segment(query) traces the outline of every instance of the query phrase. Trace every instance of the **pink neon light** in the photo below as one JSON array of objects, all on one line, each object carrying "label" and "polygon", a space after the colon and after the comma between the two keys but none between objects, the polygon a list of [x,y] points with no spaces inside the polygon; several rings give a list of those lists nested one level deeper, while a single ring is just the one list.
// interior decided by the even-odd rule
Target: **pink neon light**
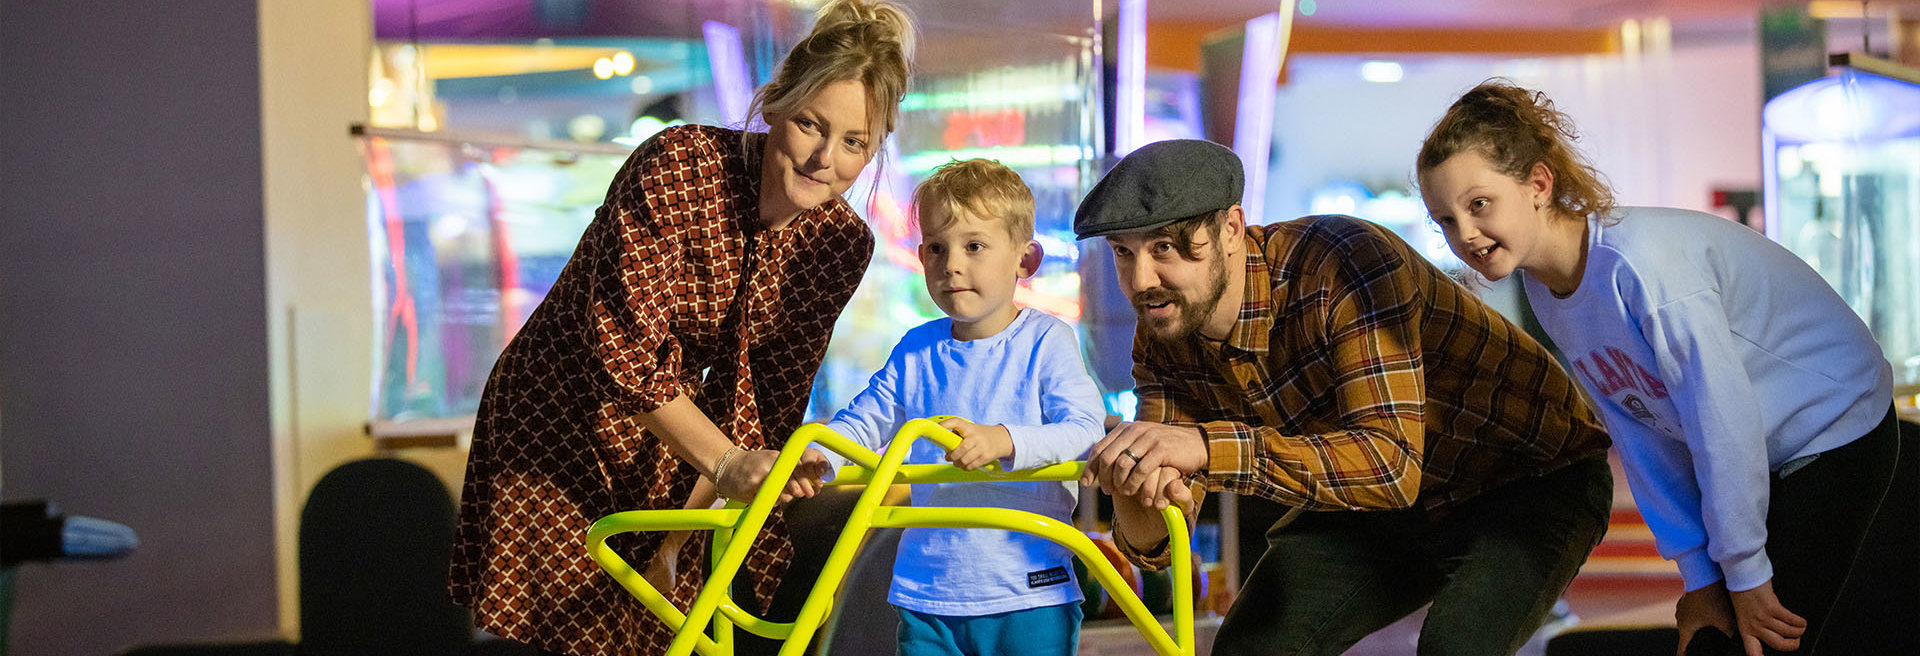
[{"label": "pink neon light", "polygon": [[1147,43],[1146,30],[1146,0],[1120,0],[1117,32],[1115,157],[1123,157],[1145,143],[1145,68]]},{"label": "pink neon light", "polygon": [[715,89],[724,125],[744,127],[752,91],[738,29],[716,21],[706,21],[703,25],[703,32]]}]

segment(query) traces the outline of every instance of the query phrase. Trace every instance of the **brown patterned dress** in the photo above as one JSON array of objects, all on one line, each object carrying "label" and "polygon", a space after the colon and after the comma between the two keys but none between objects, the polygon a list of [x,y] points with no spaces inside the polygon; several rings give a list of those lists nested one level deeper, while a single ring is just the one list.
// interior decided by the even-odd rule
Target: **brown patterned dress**
[{"label": "brown patterned dress", "polygon": [[[871,231],[842,199],[808,211],[779,231],[759,228],[759,150],[764,139],[743,150],[740,132],[704,126],[681,126],[661,132],[629,157],[549,295],[500,356],[478,410],[451,567],[450,595],[474,611],[478,625],[496,635],[571,654],[657,654],[671,641],[667,629],[590,560],[583,543],[590,524],[602,516],[626,510],[683,508],[699,474],[641,426],[636,416],[684,394],[743,448],[779,448],[800,421],[833,325],[861,279],[874,251]],[[778,512],[745,566],[764,608],[790,562],[791,547]],[[691,538],[679,556],[680,582],[668,597],[685,609],[703,582],[709,533]],[[661,533],[618,535],[611,544],[642,569],[659,550]]]}]

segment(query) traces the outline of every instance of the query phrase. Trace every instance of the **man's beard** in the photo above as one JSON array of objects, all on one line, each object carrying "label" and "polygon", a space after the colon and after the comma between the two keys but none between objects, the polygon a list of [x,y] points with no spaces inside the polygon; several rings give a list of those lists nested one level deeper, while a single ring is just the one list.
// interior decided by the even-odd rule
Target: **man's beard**
[{"label": "man's beard", "polygon": [[[1136,332],[1145,335],[1149,340],[1170,345],[1184,340],[1201,329],[1212,315],[1223,297],[1228,283],[1223,249],[1216,240],[1209,267],[1209,278],[1206,283],[1206,292],[1201,299],[1190,303],[1178,293],[1163,287],[1157,287],[1139,292],[1131,299],[1138,318]],[[1179,311],[1174,318],[1165,320],[1152,319],[1146,315],[1146,306],[1169,301],[1178,307]]]}]

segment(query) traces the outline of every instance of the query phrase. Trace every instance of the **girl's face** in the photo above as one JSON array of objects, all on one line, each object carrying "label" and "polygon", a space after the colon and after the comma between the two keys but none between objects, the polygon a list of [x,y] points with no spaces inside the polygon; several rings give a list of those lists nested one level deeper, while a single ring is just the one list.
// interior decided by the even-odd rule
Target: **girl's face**
[{"label": "girl's face", "polygon": [[857,80],[844,80],[826,86],[813,98],[790,114],[768,115],[769,129],[762,174],[762,214],[769,219],[769,228],[780,229],[800,213],[826,203],[849,189],[875,152],[875,135],[871,134],[865,85]]},{"label": "girl's face", "polygon": [[1540,253],[1550,212],[1546,205],[1552,190],[1552,175],[1544,164],[1536,164],[1527,180],[1516,180],[1499,171],[1477,151],[1468,149],[1419,174],[1421,194],[1432,219],[1440,226],[1452,251],[1474,270],[1490,280],[1500,280],[1518,269],[1528,268]]}]

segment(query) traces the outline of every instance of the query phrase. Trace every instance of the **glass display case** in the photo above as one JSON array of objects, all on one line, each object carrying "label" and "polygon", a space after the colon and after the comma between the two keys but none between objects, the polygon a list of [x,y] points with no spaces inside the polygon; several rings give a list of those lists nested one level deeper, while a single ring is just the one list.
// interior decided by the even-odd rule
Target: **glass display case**
[{"label": "glass display case", "polygon": [[1764,105],[1762,125],[1766,234],[1808,261],[1867,323],[1892,364],[1897,392],[1910,412],[1920,384],[1920,83],[1839,65],[1834,75],[1789,90]]},{"label": "glass display case", "polygon": [[557,278],[630,149],[616,144],[525,143],[511,144],[464,141],[434,134],[364,128],[358,131],[367,167],[367,229],[374,268],[375,372],[372,419],[376,424],[467,417],[475,413],[484,384],[496,358]]},{"label": "glass display case", "polygon": [[885,158],[869,168],[847,196],[876,232],[876,255],[858,291],[838,322],[823,365],[816,379],[809,414],[824,418],[846,405],[883,365],[894,344],[910,328],[943,315],[928,296],[916,252],[917,238],[910,202],[913,187],[937,167],[952,160],[979,157],[996,160],[1018,172],[1035,195],[1035,237],[1046,253],[1037,275],[1021,281],[1014,298],[1020,305],[1036,308],[1076,325],[1081,319],[1079,251],[1071,226],[1077,203],[1098,179],[1100,86],[1096,60],[1092,4],[1044,2],[1044,14],[1071,14],[1069,5],[1085,7],[1084,33],[1058,33],[1017,21],[999,25],[948,19],[947,13],[961,10],[931,5],[916,5],[921,23],[919,67],[911,89],[901,103],[898,125]]},{"label": "glass display case", "polygon": [[[706,19],[703,40],[688,38],[702,24],[691,19],[659,36],[584,34],[531,40],[538,30],[508,35],[531,43],[480,48],[467,43],[490,33],[456,30],[417,42],[381,41],[371,103],[377,126],[358,130],[367,169],[367,229],[374,263],[376,343],[372,422],[376,431],[470,419],[497,355],[551,286],[630,149],[670,119],[738,126],[723,104],[770,77],[775,59],[809,29],[811,10],[786,3],[748,3]],[[963,3],[910,3],[920,23],[916,74],[886,151],[846,196],[876,233],[876,255],[858,292],[842,315],[816,382],[808,418],[830,415],[863,387],[907,329],[941,315],[925,292],[909,205],[912,187],[943,162],[970,157],[994,158],[1018,171],[1037,197],[1036,237],[1047,253],[1038,274],[1022,282],[1015,299],[1074,323],[1080,319],[1079,250],[1070,229],[1074,208],[1097,178],[1101,107],[1094,3],[1060,0],[1008,12],[1004,7]],[[583,70],[601,59],[631,62],[609,71]]]}]

